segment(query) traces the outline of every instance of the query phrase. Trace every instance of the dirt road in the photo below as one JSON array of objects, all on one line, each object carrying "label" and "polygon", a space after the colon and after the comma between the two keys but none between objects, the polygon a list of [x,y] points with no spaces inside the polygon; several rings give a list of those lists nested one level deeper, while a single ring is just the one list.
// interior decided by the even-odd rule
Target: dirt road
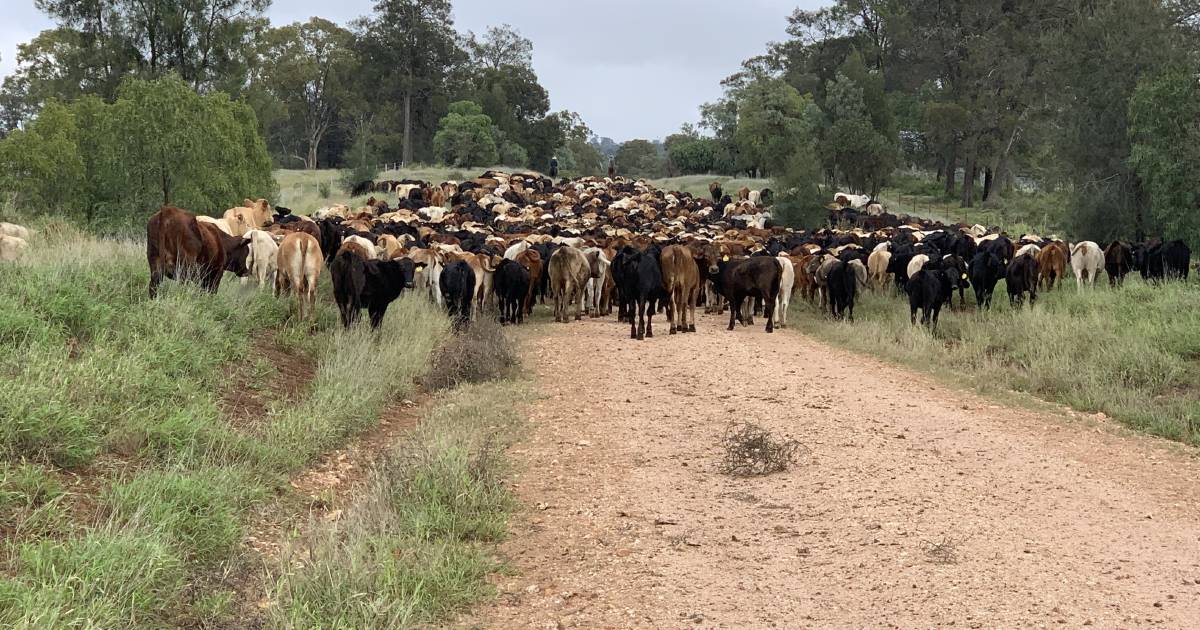
[{"label": "dirt road", "polygon": [[[458,625],[488,628],[905,628],[1122,627],[1200,628],[1200,467],[1191,451],[1094,422],[1009,408],[939,385],[924,377],[824,345],[791,331],[766,335],[759,326],[727,333],[715,318],[704,318],[696,335],[661,336],[641,343],[626,339],[628,328],[611,321],[546,326],[527,338],[526,366],[541,397],[532,404],[529,438],[515,450],[517,495],[527,507],[502,550],[514,573],[495,579],[501,595]],[[800,440],[812,451],[793,470],[761,479],[732,479],[718,473],[720,435],[730,420],[750,420]]]}]

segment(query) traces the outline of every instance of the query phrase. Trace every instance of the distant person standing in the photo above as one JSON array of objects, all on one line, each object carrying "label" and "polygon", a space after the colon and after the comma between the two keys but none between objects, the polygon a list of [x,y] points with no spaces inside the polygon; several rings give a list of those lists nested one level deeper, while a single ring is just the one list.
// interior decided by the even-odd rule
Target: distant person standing
[{"label": "distant person standing", "polygon": [[551,179],[558,178],[559,167],[557,157],[553,156],[551,159],[549,172]]},{"label": "distant person standing", "polygon": [[615,160],[610,158],[608,169],[608,178],[615,178],[616,171],[615,166]]}]

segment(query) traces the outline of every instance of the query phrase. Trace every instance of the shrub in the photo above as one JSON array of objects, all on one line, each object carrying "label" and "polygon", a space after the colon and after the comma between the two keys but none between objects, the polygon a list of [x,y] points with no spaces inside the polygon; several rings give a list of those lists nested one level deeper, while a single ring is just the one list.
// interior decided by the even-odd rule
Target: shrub
[{"label": "shrub", "polygon": [[331,195],[331,186],[330,182],[320,182],[317,187],[320,198],[324,199],[328,199]]},{"label": "shrub", "polygon": [[726,430],[720,442],[726,453],[718,469],[723,473],[734,476],[759,476],[786,470],[794,461],[802,446],[799,442],[789,439],[777,439],[766,428],[750,423],[732,423]]},{"label": "shrub", "polygon": [[478,319],[467,324],[459,334],[451,337],[433,354],[431,367],[422,380],[422,384],[429,392],[452,388],[462,384],[487,382],[501,379],[511,375],[519,362],[516,345],[496,320],[489,316],[481,315]]}]

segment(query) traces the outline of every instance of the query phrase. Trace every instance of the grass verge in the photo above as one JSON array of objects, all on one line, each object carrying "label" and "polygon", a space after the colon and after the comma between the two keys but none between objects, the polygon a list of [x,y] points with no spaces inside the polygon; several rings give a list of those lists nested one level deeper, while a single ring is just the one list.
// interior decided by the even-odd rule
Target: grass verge
[{"label": "grass verge", "polygon": [[890,290],[883,293],[868,292],[856,305],[854,323],[835,322],[802,300],[793,303],[794,315],[788,323],[800,330],[836,344],[967,383],[990,395],[1017,391],[1086,412],[1102,412],[1135,429],[1184,443],[1200,444],[1196,418],[1200,418],[1200,390],[1194,386],[1200,376],[1200,326],[1196,326],[1194,314],[1200,306],[1200,292],[1181,282],[1156,287],[1131,278],[1122,288],[1110,289],[1106,286],[1078,293],[1072,281],[1051,292],[1041,292],[1035,308],[1010,309],[1002,281],[992,311],[943,312],[937,332],[911,325],[907,303]]},{"label": "grass verge", "polygon": [[366,490],[338,522],[315,524],[270,572],[272,605],[268,625],[274,628],[409,628],[446,618],[453,611],[490,594],[484,576],[500,568],[490,549],[504,536],[514,501],[502,481],[507,470],[503,454],[521,421],[515,407],[523,397],[521,389],[510,381],[465,385],[440,395],[409,441],[393,452],[372,474]]},{"label": "grass verge", "polygon": [[[314,324],[294,321],[292,304],[228,279],[214,296],[169,283],[161,299],[147,300],[144,245],[135,241],[97,240],[56,222],[40,225],[28,255],[18,264],[0,265],[0,424],[0,571],[0,628],[97,628],[238,625],[229,618],[231,590],[223,587],[219,577],[236,573],[243,564],[239,544],[248,512],[285,486],[285,477],[374,423],[389,399],[411,393],[435,346],[449,330],[446,318],[424,300],[404,298],[392,307],[381,332],[339,329],[330,304],[321,303]],[[223,414],[219,400],[228,388],[261,388],[265,371],[237,369],[258,362],[254,345],[265,340],[287,347],[315,365],[315,376],[299,397],[274,400],[255,423],[238,423]]]}]

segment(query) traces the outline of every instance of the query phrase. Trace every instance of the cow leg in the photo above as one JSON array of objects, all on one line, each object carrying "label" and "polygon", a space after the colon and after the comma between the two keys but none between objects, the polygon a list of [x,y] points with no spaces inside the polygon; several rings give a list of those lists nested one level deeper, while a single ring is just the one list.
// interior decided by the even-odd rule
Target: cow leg
[{"label": "cow leg", "polygon": [[688,307],[690,315],[690,320],[688,324],[688,333],[696,333],[695,319],[696,307],[698,299],[698,287],[693,293],[689,301]]},{"label": "cow leg", "polygon": [[646,338],[653,338],[652,324],[652,320],[657,308],[661,306],[658,300],[652,299],[647,300],[646,317]]},{"label": "cow leg", "polygon": [[771,296],[769,295],[763,298],[763,306],[765,315],[767,320],[766,325],[766,333],[773,333],[774,327],[775,308],[771,308],[776,302],[777,296]]},{"label": "cow leg", "polygon": [[370,316],[371,328],[374,330],[378,330],[381,326],[389,304],[384,304],[380,306],[369,306],[368,311]]},{"label": "cow leg", "polygon": [[735,319],[737,316],[738,309],[740,305],[740,301],[736,303],[734,300],[739,298],[730,298],[730,316],[727,330],[733,331],[735,327]]}]

